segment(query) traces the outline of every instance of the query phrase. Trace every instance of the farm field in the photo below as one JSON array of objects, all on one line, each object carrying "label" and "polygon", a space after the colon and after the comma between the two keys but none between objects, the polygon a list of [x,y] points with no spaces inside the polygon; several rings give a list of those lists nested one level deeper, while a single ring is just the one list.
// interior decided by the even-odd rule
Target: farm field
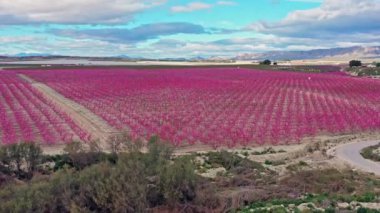
[{"label": "farm field", "polygon": [[0,139],[3,144],[10,144],[18,142],[30,142],[37,141],[46,144],[53,144],[72,141],[73,140],[89,140],[89,135],[74,123],[71,118],[56,105],[47,99],[29,84],[20,78],[15,72],[7,71],[1,71],[0,78]]},{"label": "farm field", "polygon": [[[230,68],[165,69],[141,70],[121,68],[96,69],[23,70],[18,72],[47,85],[66,97],[84,106],[119,131],[127,131],[135,138],[148,138],[154,134],[176,145],[202,143],[216,147],[221,146],[233,147],[239,145],[285,144],[298,142],[305,137],[320,135],[366,132],[380,129],[380,82],[375,80],[354,78],[338,72],[321,73],[317,74]],[[14,74],[7,74],[18,80]]]}]

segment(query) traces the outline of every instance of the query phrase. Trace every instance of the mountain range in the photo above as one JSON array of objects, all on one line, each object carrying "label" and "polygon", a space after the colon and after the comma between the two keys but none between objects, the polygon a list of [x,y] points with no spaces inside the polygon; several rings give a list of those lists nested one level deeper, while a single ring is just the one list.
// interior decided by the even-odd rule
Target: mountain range
[{"label": "mountain range", "polygon": [[113,59],[141,61],[142,60],[151,60],[174,61],[228,61],[232,60],[239,61],[257,61],[266,59],[275,60],[303,60],[326,59],[338,59],[342,60],[361,59],[380,59],[380,46],[367,47],[359,46],[355,46],[353,47],[324,49],[319,49],[304,51],[272,51],[261,53],[243,53],[233,57],[222,56],[204,57],[199,56],[188,58],[172,58],[150,59],[142,57],[130,57],[127,55],[121,55],[113,57],[86,57],[64,56],[56,56],[47,54],[31,53],[22,53],[10,56],[0,56],[1,60],[9,59],[24,60],[66,58],[81,58],[97,60],[102,60]]},{"label": "mountain range", "polygon": [[369,59],[374,58],[372,59],[380,58],[380,46],[370,47],[355,46],[353,47],[341,48],[323,49],[319,49],[304,51],[274,51],[262,53],[254,53],[250,54],[250,53],[241,54],[233,58],[235,60],[262,60],[266,59],[275,60],[294,60],[329,59],[327,58],[336,59]]}]

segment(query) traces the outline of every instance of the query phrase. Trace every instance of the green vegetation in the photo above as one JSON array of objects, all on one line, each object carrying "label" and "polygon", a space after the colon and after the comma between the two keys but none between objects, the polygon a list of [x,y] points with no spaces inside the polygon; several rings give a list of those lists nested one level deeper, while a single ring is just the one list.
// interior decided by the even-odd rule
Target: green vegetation
[{"label": "green vegetation", "polygon": [[265,160],[264,163],[265,165],[270,166],[275,166],[284,165],[286,164],[285,160],[274,160],[276,161],[269,160]]},{"label": "green vegetation", "polygon": [[[353,202],[351,203],[347,203],[348,207],[345,209],[337,209],[337,200],[332,199],[327,195],[324,194],[320,195],[306,194],[303,198],[297,199],[276,199],[262,202],[258,202],[253,204],[248,205],[238,211],[242,213],[248,213],[252,212],[257,213],[266,213],[299,212],[330,212],[337,213],[341,210],[351,210],[350,212],[376,213],[380,213],[379,210],[364,208],[358,203]],[[303,211],[300,210],[300,206],[304,206],[303,208],[307,207],[308,210],[303,209]]]},{"label": "green vegetation", "polygon": [[[67,149],[71,151],[59,159],[56,155],[52,159],[64,166],[54,168],[58,171],[51,175],[34,178],[26,184],[9,184],[0,190],[0,212],[33,212],[142,212],[148,209],[163,205],[172,206],[200,202],[196,198],[196,191],[201,179],[195,174],[195,170],[191,157],[179,157],[172,160],[172,149],[158,141],[154,140],[148,144],[148,152],[144,153],[137,150],[132,150],[128,153],[119,153],[116,158],[110,158],[105,154],[97,154],[93,151],[85,153],[79,145],[73,142]],[[31,165],[27,171],[32,171],[36,164],[28,158],[30,151],[25,152],[21,147],[29,147],[29,145],[16,145],[8,147],[2,147],[1,166],[7,168],[8,162],[19,162],[19,155],[23,156],[22,161]],[[16,166],[12,171],[18,173],[21,169]]]},{"label": "green vegetation", "polygon": [[322,194],[327,193],[333,195],[348,195],[354,192],[357,194],[363,194],[371,192],[380,193],[375,190],[380,190],[380,180],[376,179],[370,179],[358,173],[350,171],[339,171],[335,169],[325,169],[323,170],[307,170],[295,171],[291,177],[282,179],[282,184],[295,188],[299,188],[299,190],[303,190],[306,192],[317,194]]},{"label": "green vegetation", "polygon": [[[330,169],[315,170],[304,161],[294,164],[295,169],[290,169],[286,175],[282,176],[260,164],[238,154],[224,151],[182,156],[173,156],[173,149],[154,136],[146,145],[121,136],[114,139],[112,153],[102,153],[96,143],[89,145],[73,142],[65,147],[65,154],[52,156],[43,156],[39,146],[31,143],[0,147],[0,212],[144,212],[149,211],[178,212],[184,209],[190,212],[211,212],[232,211],[247,206],[240,211],[269,212],[263,209],[271,208],[271,212],[283,212],[291,206],[305,205],[316,210],[323,207],[332,213],[337,202],[379,202],[380,188],[380,180],[360,173]],[[202,168],[206,174],[212,168],[224,168],[225,172],[215,177],[202,177],[198,167]],[[120,147],[128,147],[128,153],[120,151]],[[265,164],[276,165],[277,161],[269,161]],[[372,212],[367,209],[361,209],[362,212]]]},{"label": "green vegetation", "polygon": [[269,160],[265,160],[264,164],[267,165],[272,165],[273,163],[273,162]]},{"label": "green vegetation", "polygon": [[358,67],[362,66],[362,62],[358,60],[352,60],[349,62],[349,66],[352,67]]},{"label": "green vegetation", "polygon": [[53,171],[57,171],[66,168],[73,168],[77,170],[81,170],[92,165],[97,164],[102,162],[106,162],[114,164],[118,161],[118,156],[114,154],[108,154],[100,151],[100,148],[96,146],[96,143],[90,144],[90,146],[87,150],[83,145],[83,143],[77,142],[73,142],[66,145],[64,150],[65,154],[49,156],[44,156],[44,162],[51,162],[54,164]]},{"label": "green vegetation", "polygon": [[369,209],[365,208],[359,208],[357,211],[357,213],[380,213],[380,210]]},{"label": "green vegetation", "polygon": [[285,153],[286,151],[282,149],[277,151],[271,147],[267,148],[263,149],[265,150],[252,152],[253,155],[261,155],[272,154],[281,153]]},{"label": "green vegetation", "polygon": [[[277,66],[271,66],[260,64],[259,65],[255,64],[245,64],[239,65],[227,63],[220,65],[195,65],[192,67],[199,68],[215,68],[219,67],[232,68],[258,69],[271,71],[275,70],[279,71],[300,72],[316,73],[320,73],[340,70],[340,67],[334,66],[326,66],[304,65],[281,65],[277,62],[272,63]],[[121,65],[119,66],[113,66],[119,68],[126,68],[142,70],[161,69],[176,69],[187,68],[186,66],[176,65],[149,65],[145,66],[133,65]],[[53,70],[58,69],[67,68],[67,66],[61,65],[53,65],[50,67],[42,67],[39,65],[28,64],[30,65],[3,65],[9,67],[15,67],[13,68],[6,68],[10,70],[13,69],[20,69],[20,67],[27,68],[33,70],[33,69],[44,70]],[[87,66],[86,67],[80,66],[70,66],[70,68],[81,69],[90,68],[94,69],[101,68],[101,66],[97,66]]]},{"label": "green vegetation", "polygon": [[30,179],[33,177],[33,173],[37,170],[37,165],[41,164],[42,156],[42,151],[39,146],[32,143],[19,143],[21,144],[16,144],[4,147],[0,147],[0,172],[10,175],[14,175],[21,179]]},{"label": "green vegetation", "polygon": [[263,171],[264,167],[260,164],[256,162],[251,161],[245,158],[242,158],[235,154],[226,151],[223,151],[219,152],[210,152],[206,154],[207,157],[206,164],[212,165],[212,167],[223,167],[228,171],[233,173],[237,173],[242,170],[245,169],[255,169],[259,171]]},{"label": "green vegetation", "polygon": [[[252,212],[251,209],[255,212],[287,212],[285,208],[291,207],[295,210],[297,205],[298,206],[305,203],[321,203],[324,201],[328,200],[328,196],[326,195],[318,195],[308,194],[303,197],[304,198],[294,199],[275,199],[267,201],[260,202],[254,203],[244,207],[240,212]],[[266,211],[269,207],[272,211]],[[331,203],[329,203],[330,207]]]},{"label": "green vegetation", "polygon": [[359,76],[379,76],[380,74],[380,68],[376,67],[377,68],[360,67],[362,68],[351,68],[350,71],[355,73]]},{"label": "green vegetation", "polygon": [[365,148],[361,151],[361,154],[364,158],[369,159],[375,161],[380,161],[380,144],[374,146],[372,146]]},{"label": "green vegetation", "polygon": [[293,172],[295,171],[299,171],[303,170],[308,167],[308,164],[306,162],[302,161],[299,162],[294,164],[292,164],[287,166],[286,169]]},{"label": "green vegetation", "polygon": [[260,62],[260,65],[271,65],[272,62],[270,60],[266,59],[266,60]]},{"label": "green vegetation", "polygon": [[[333,169],[319,170],[295,171],[292,175],[277,182],[277,192],[284,190],[291,190],[294,192],[305,192],[302,195],[285,197],[272,194],[271,198],[256,201],[247,205],[238,212],[322,212],[336,212],[337,203],[346,203],[348,206],[346,210],[358,209],[357,212],[375,212],[377,210],[361,208],[360,202],[367,203],[376,203],[380,201],[379,198],[380,181],[376,178],[370,178],[357,173],[348,171],[343,172]],[[305,165],[302,161],[297,165]],[[304,211],[300,210],[304,207]],[[305,210],[306,207],[310,210]]]},{"label": "green vegetation", "polygon": [[313,73],[322,73],[326,72],[339,71],[341,67],[331,66],[322,66],[302,65],[283,65],[276,63],[278,64],[274,66],[262,65],[264,64],[254,65],[242,65],[240,66],[241,68],[256,69],[272,71],[279,71],[294,72]]},{"label": "green vegetation", "polygon": [[350,69],[349,67],[348,71],[354,73],[358,76],[380,76],[380,63],[375,63],[375,62],[371,65],[373,66],[363,66],[363,68],[360,64],[360,66],[350,66]]}]

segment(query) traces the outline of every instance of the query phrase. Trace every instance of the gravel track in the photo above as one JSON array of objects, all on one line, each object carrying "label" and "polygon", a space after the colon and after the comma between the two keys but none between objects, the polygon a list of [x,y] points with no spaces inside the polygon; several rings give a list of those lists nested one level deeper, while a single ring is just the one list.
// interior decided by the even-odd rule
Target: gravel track
[{"label": "gravel track", "polygon": [[380,141],[366,141],[368,142],[351,143],[342,145],[337,147],[336,150],[336,156],[340,159],[351,165],[351,166],[355,168],[366,172],[373,173],[379,176],[380,176],[380,163],[376,162],[363,158],[361,154],[360,154],[363,149],[367,147],[379,144]]},{"label": "gravel track", "polygon": [[100,141],[102,148],[106,148],[106,142],[109,137],[118,132],[110,126],[101,118],[96,115],[86,108],[79,104],[73,101],[68,99],[54,90],[48,86],[42,83],[40,83],[32,79],[25,75],[21,74],[19,76],[31,84],[35,88],[42,93],[56,104],[64,111],[83,129],[92,135],[92,139]]}]

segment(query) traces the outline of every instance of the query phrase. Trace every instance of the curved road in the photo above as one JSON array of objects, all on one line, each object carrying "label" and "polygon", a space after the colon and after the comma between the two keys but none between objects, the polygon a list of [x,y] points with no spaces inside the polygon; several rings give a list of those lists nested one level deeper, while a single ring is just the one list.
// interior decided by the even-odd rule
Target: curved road
[{"label": "curved road", "polygon": [[380,163],[365,159],[360,154],[362,150],[363,149],[367,147],[379,144],[379,141],[369,141],[367,142],[351,143],[342,145],[337,147],[336,150],[336,155],[339,159],[343,160],[351,165],[356,168],[366,172],[373,173],[380,176]]}]

